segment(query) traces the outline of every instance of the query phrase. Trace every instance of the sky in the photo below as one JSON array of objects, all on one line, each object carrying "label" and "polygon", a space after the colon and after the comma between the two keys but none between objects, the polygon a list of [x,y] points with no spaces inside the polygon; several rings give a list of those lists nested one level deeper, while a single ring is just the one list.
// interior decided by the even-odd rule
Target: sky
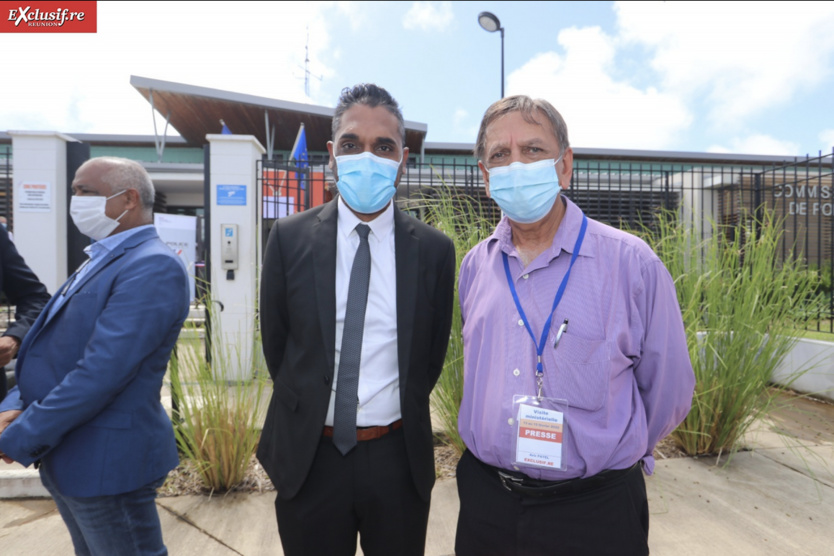
[{"label": "sky", "polygon": [[[121,2],[99,1],[96,34],[0,34],[0,48],[4,54],[0,74],[0,130],[53,130],[70,133],[154,134],[151,105],[129,84],[131,75],[329,107],[335,107],[341,88],[368,81],[385,87],[401,104],[405,119],[428,125],[427,142],[474,143],[481,116],[501,93],[501,37],[478,26],[478,14],[485,10],[497,15],[504,30],[505,92],[547,99],[564,115],[573,147],[805,156],[833,152],[834,134],[834,2]],[[163,132],[164,120],[157,115],[158,132]],[[309,73],[305,87],[305,56]]]}]

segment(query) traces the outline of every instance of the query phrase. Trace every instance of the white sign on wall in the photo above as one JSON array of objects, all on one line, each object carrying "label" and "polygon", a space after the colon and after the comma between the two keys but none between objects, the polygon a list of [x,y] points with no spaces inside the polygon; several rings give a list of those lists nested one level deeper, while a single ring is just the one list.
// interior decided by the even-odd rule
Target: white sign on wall
[{"label": "white sign on wall", "polygon": [[40,182],[38,183],[22,183],[19,187],[19,196],[17,202],[17,207],[20,212],[49,212],[52,210],[51,193],[51,183]]}]

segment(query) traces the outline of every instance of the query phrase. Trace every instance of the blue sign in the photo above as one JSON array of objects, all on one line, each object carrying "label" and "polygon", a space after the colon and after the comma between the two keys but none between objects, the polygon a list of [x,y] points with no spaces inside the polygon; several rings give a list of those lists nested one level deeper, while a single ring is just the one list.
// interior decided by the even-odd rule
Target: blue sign
[{"label": "blue sign", "polygon": [[217,184],[217,204],[219,205],[246,206],[246,185],[221,185]]},{"label": "blue sign", "polygon": [[225,228],[225,237],[233,237],[233,229],[234,228],[229,227]]}]

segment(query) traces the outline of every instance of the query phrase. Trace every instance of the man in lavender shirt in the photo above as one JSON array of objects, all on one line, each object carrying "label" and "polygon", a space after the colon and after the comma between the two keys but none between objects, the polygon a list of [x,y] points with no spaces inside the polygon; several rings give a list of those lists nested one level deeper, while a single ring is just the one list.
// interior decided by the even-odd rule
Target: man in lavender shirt
[{"label": "man in lavender shirt", "polygon": [[458,466],[457,479],[461,505],[456,538],[456,555],[648,555],[648,508],[643,472],[653,473],[653,447],[682,421],[691,406],[694,378],[673,280],[661,261],[641,239],[585,217],[580,207],[558,193],[570,186],[573,156],[564,119],[549,102],[516,95],[494,103],[483,116],[475,151],[488,193],[506,214],[491,236],[474,248],[462,262],[459,287],[463,324],[465,368],[464,391],[458,427],[467,448]]}]

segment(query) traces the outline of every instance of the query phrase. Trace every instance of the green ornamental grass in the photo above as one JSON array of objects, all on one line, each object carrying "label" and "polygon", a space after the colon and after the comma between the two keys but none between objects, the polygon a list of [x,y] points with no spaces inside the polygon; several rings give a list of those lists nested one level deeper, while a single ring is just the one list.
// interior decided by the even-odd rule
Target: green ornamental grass
[{"label": "green ornamental grass", "polygon": [[802,261],[791,254],[780,257],[781,224],[769,216],[745,226],[721,227],[713,224],[702,240],[698,230],[684,224],[671,213],[664,213],[659,217],[657,232],[648,237],[674,279],[685,325],[688,347],[696,378],[696,385],[691,412],[671,436],[688,455],[732,453],[739,449],[741,438],[754,422],[767,416],[780,392],[789,385],[773,388],[771,381],[774,371],[797,342],[796,328],[801,328],[810,312],[807,304],[814,298],[815,274],[807,272]]},{"label": "green ornamental grass", "polygon": [[457,425],[459,409],[463,395],[463,348],[462,325],[458,292],[458,281],[460,264],[465,254],[481,241],[491,234],[494,226],[483,214],[479,204],[470,197],[457,193],[449,186],[435,189],[440,193],[436,198],[425,200],[426,220],[453,240],[457,256],[454,296],[453,318],[449,344],[442,374],[432,394],[432,402],[433,408],[442,425],[444,432],[441,440],[455,448],[459,455],[463,453],[465,447],[459,434]]},{"label": "green ornamental grass", "polygon": [[[223,492],[231,489],[243,481],[250,460],[257,446],[261,429],[264,394],[268,381],[268,375],[262,366],[262,358],[252,356],[250,362],[241,363],[241,354],[232,346],[224,345],[218,321],[214,319],[210,328],[212,352],[211,362],[207,360],[205,347],[199,339],[180,339],[175,356],[172,360],[170,373],[172,396],[177,402],[172,418],[181,455],[194,465],[204,484],[209,490]],[[247,366],[246,380],[233,379],[233,367]],[[192,338],[199,338],[196,327],[191,326],[191,333],[183,335]],[[260,354],[261,347],[256,338],[253,354]]]}]

